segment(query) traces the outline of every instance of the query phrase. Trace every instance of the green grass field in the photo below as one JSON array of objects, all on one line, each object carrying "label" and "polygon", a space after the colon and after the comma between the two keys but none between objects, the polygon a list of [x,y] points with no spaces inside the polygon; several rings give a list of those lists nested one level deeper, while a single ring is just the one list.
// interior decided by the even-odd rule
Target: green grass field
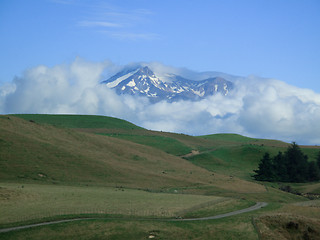
[{"label": "green grass field", "polygon": [[0,183],[0,203],[1,207],[0,226],[5,224],[30,220],[52,217],[56,215],[75,215],[84,213],[144,217],[162,217],[191,216],[196,213],[199,209],[210,208],[213,215],[243,208],[245,206],[253,205],[253,202],[243,201],[221,197],[184,194],[155,193],[134,189],[99,187],[84,187],[36,184],[26,184]]},{"label": "green grass field", "polygon": [[[100,116],[23,114],[19,115],[0,116],[0,227],[12,226],[52,219],[59,219],[78,216],[113,217],[118,219],[85,220],[41,227],[0,234],[0,239],[148,239],[150,235],[158,239],[270,239],[273,231],[284,239],[305,236],[315,240],[320,234],[318,228],[320,213],[317,200],[309,201],[306,197],[285,192],[278,189],[281,185],[286,184],[305,195],[310,194],[316,197],[320,194],[319,182],[302,184],[256,182],[251,177],[265,151],[273,155],[285,150],[289,144],[274,140],[256,139],[233,134],[218,134],[195,137],[182,134],[148,131],[124,120]],[[258,201],[269,202],[268,206],[261,210],[223,219],[197,222],[162,222],[149,219],[153,217],[165,219],[178,216],[187,217],[200,217],[214,215],[248,207]],[[308,155],[310,160],[314,160],[320,148],[301,145],[303,152]],[[300,226],[294,234],[287,227],[291,222]],[[304,226],[310,226],[312,233]],[[142,221],[137,219],[142,217],[147,219]],[[276,226],[272,222],[279,222]]]},{"label": "green grass field", "polygon": [[118,129],[143,129],[129,122],[116,118],[100,116],[88,115],[64,115],[42,114],[14,114],[10,116],[18,117],[24,119],[28,121],[32,121],[36,123],[53,125],[57,127],[70,128],[97,128]]},{"label": "green grass field", "polygon": [[275,147],[271,147],[258,145],[248,144],[242,145],[222,146],[212,151],[206,152],[193,156],[185,158],[190,161],[194,164],[202,167],[208,169],[208,170],[239,177],[248,180],[252,180],[253,170],[257,169],[258,164],[260,160],[265,152],[269,152],[274,155],[280,151],[285,151],[286,148]]},{"label": "green grass field", "polygon": [[204,135],[199,137],[203,138],[208,139],[216,141],[231,142],[249,143],[256,140],[256,139],[251,138],[243,136],[236,134],[213,134],[211,135]]},{"label": "green grass field", "polygon": [[138,240],[147,239],[166,239],[170,240],[183,239],[240,239],[253,240],[257,239],[257,235],[251,221],[251,216],[241,216],[236,218],[218,221],[206,221],[197,223],[191,222],[170,222],[148,221],[126,220],[128,221],[118,220],[102,220],[80,221],[41,227],[34,229],[30,229],[21,231],[2,234],[2,239],[88,239],[106,239],[111,240],[134,239]]},{"label": "green grass field", "polygon": [[104,135],[114,137],[141,144],[156,148],[170,154],[177,155],[177,156],[184,155],[190,153],[192,149],[179,141],[173,138],[167,137],[165,136],[145,135],[123,134],[101,134]]}]

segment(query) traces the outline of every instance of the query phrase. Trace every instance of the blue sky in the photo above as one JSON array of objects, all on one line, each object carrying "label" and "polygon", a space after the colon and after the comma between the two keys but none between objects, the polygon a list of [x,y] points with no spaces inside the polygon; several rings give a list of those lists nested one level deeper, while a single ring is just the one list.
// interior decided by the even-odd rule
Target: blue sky
[{"label": "blue sky", "polygon": [[[237,133],[252,137],[277,139],[289,142],[295,141],[301,144],[320,144],[320,0],[314,0],[103,0],[0,0],[0,113],[47,113],[96,114],[122,118],[148,129],[159,130],[197,135],[216,133]],[[163,74],[168,71],[191,73],[182,67],[198,72],[207,71],[218,71],[244,78],[234,78],[235,87],[227,96],[215,95],[197,102],[184,101],[173,103],[162,101],[153,105],[145,98],[126,95],[118,96],[114,91],[98,83],[104,78],[118,71],[124,65],[135,62],[147,62]]]},{"label": "blue sky", "polygon": [[59,64],[72,62],[77,56],[90,61],[99,61],[110,60],[117,64],[124,64],[140,61],[158,61],[168,65],[187,68],[197,71],[218,71],[241,76],[254,75],[279,79],[293,85],[303,88],[308,88],[320,93],[320,0],[219,0],[124,0],[118,1],[102,0],[0,0],[0,62],[1,66],[0,82],[10,82],[17,75],[21,75],[25,69],[39,65],[53,66]]}]

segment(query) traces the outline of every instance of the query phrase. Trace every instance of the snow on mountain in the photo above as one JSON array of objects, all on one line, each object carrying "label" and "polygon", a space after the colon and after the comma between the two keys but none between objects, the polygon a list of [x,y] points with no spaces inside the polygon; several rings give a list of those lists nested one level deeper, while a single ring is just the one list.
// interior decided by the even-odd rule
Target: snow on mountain
[{"label": "snow on mountain", "polygon": [[107,87],[114,89],[119,95],[124,94],[143,96],[147,97],[153,102],[164,100],[171,102],[182,100],[186,100],[197,101],[217,93],[227,95],[233,87],[233,83],[221,77],[212,77],[201,80],[192,80],[173,74],[169,73],[165,75],[166,80],[158,78],[148,66],[140,66],[135,69],[126,69],[118,73],[107,80],[103,81],[102,84],[106,84]]},{"label": "snow on mountain", "polygon": [[138,69],[134,71],[126,74],[122,76],[111,82],[107,83],[107,87],[112,88],[116,87],[119,83],[126,79],[130,77],[138,71],[140,69]]}]

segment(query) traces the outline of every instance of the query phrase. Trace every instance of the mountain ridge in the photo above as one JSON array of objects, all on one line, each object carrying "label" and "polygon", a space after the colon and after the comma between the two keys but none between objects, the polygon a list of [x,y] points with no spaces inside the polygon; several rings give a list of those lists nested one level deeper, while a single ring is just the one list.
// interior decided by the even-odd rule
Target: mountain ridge
[{"label": "mountain ridge", "polygon": [[198,101],[205,98],[219,93],[226,96],[233,87],[233,83],[221,77],[211,77],[200,80],[191,80],[175,74],[167,73],[165,79],[159,77],[147,66],[137,66],[139,67],[125,69],[119,72],[108,79],[101,82],[101,83],[106,85],[108,88],[115,89],[116,93],[120,95],[125,94],[148,97],[151,102],[158,102],[164,100],[170,102],[174,102],[182,100]]}]

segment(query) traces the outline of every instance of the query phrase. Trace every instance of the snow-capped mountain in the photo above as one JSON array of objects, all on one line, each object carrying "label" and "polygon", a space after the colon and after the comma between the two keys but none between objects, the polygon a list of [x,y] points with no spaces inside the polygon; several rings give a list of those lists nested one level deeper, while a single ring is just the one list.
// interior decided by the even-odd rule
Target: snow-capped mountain
[{"label": "snow-capped mountain", "polygon": [[187,100],[196,101],[218,93],[225,95],[227,95],[233,87],[233,83],[220,77],[216,77],[200,80],[190,80],[174,74],[166,74],[165,80],[158,77],[155,74],[148,66],[140,66],[137,68],[128,68],[118,73],[107,80],[101,82],[109,87],[116,90],[117,94],[126,94],[144,96],[148,97],[153,102],[164,100],[171,102],[182,100]]}]

